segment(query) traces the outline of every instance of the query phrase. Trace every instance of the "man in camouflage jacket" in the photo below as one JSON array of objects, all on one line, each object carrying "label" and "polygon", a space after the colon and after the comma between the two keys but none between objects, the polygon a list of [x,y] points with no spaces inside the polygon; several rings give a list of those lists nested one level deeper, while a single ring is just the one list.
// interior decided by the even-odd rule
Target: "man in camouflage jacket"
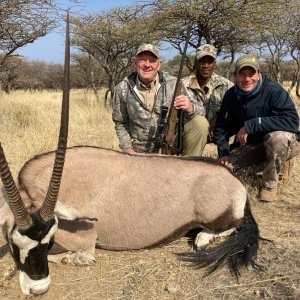
[{"label": "man in camouflage jacket", "polygon": [[[116,133],[119,139],[121,149],[126,152],[133,154],[137,152],[146,153],[157,153],[162,144],[159,138],[159,127],[166,122],[167,117],[163,118],[162,108],[167,107],[169,111],[175,89],[176,77],[170,76],[159,71],[161,63],[159,52],[152,44],[142,44],[138,49],[135,60],[136,71],[128,76],[116,86],[113,103],[113,112],[112,117],[115,124]],[[189,99],[186,89],[184,87],[181,95],[177,96],[174,103],[175,109],[182,109],[185,113],[185,123],[183,135],[183,155],[187,155],[198,156],[202,154],[202,146],[199,142],[200,138],[193,132],[197,132],[201,126],[198,120],[198,116],[201,110],[199,102]],[[191,132],[194,136],[190,139]]]},{"label": "man in camouflage jacket", "polygon": [[182,80],[188,91],[188,95],[193,102],[197,102],[200,108],[199,114],[207,120],[202,128],[203,149],[207,141],[212,143],[214,140],[214,130],[217,114],[220,108],[222,99],[226,91],[233,86],[233,83],[227,79],[214,73],[214,69],[216,64],[217,50],[214,46],[207,44],[197,47],[196,53],[195,68],[195,72]]}]

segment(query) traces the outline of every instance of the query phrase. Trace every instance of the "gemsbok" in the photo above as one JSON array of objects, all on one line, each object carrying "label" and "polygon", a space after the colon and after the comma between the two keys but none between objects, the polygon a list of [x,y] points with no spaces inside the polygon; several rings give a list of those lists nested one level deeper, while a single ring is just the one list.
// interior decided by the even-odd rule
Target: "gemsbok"
[{"label": "gemsbok", "polygon": [[[4,187],[0,194],[0,223],[19,271],[19,281],[23,294],[41,294],[48,290],[50,283],[48,261],[60,262],[71,262],[77,265],[91,265],[95,263],[95,248],[122,250],[150,248],[177,239],[196,227],[202,229],[195,239],[195,247],[198,251],[181,254],[181,258],[197,267],[208,267],[209,273],[226,264],[237,277],[241,266],[249,266],[258,267],[254,261],[258,248],[259,230],[251,212],[249,200],[244,186],[227,168],[216,163],[212,159],[178,157],[158,155],[132,155],[102,148],[83,146],[66,149],[68,124],[69,76],[69,23],[67,20],[65,72],[62,112],[62,121],[57,151],[42,154],[26,162],[20,171],[15,185],[1,146],[0,147],[0,171]],[[230,231],[230,235],[226,240],[212,247],[207,245],[214,236]]]}]

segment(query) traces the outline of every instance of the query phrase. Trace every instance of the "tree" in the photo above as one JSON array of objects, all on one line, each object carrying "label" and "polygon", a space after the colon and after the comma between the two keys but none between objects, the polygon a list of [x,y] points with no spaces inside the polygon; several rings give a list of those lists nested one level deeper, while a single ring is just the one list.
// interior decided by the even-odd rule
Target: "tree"
[{"label": "tree", "polygon": [[288,25],[290,29],[290,33],[288,37],[288,45],[290,52],[290,54],[294,62],[294,74],[293,79],[288,91],[290,93],[296,84],[296,96],[300,99],[300,12],[299,1],[295,0],[290,3],[287,15],[290,21]]},{"label": "tree", "polygon": [[6,59],[5,67],[0,74],[0,83],[1,81],[0,88],[0,93],[3,89],[6,93],[10,93],[10,92],[14,87],[16,81],[18,77],[18,73],[21,63],[22,65],[22,61],[20,58],[16,57],[10,57]]},{"label": "tree", "polygon": [[[190,49],[194,50],[202,44],[207,43],[212,44],[218,49],[218,53],[230,58],[230,64],[234,62],[236,54],[256,42],[256,32],[259,27],[264,28],[270,23],[274,24],[274,19],[280,11],[285,0],[262,0],[258,1],[224,0],[189,0],[185,1],[177,0],[161,0],[151,1],[149,0],[145,5],[152,15],[152,19],[157,29],[163,31],[164,41],[170,43],[182,55],[186,33],[185,29],[187,24],[192,24],[192,35],[189,43]],[[194,66],[191,60],[187,65],[190,69]]]},{"label": "tree", "polygon": [[[169,73],[170,75],[177,76],[180,66],[182,58],[182,55],[177,55],[172,58],[173,59],[168,60],[166,64],[163,65],[163,70]],[[183,67],[182,74],[182,78],[189,75],[191,70],[190,70],[186,64]],[[190,61],[194,61],[195,57],[196,56],[188,54],[186,57],[186,60]]]},{"label": "tree", "polygon": [[18,1],[20,0],[1,0],[0,17],[0,55],[1,53],[0,61],[0,67],[4,64],[5,60],[17,50],[27,44],[35,41],[36,39],[45,35],[54,27],[55,23],[51,13],[53,10],[53,1],[49,0],[38,1],[34,0]]},{"label": "tree", "polygon": [[265,4],[265,10],[271,15],[273,20],[269,20],[269,22],[265,22],[262,26],[256,26],[255,32],[257,33],[256,38],[253,44],[250,48],[257,49],[261,57],[263,57],[268,67],[268,72],[272,79],[277,82],[282,84],[283,80],[282,68],[283,62],[286,58],[289,51],[289,47],[288,43],[290,34],[291,36],[294,30],[291,26],[290,9],[291,1],[287,1],[280,3],[274,8],[273,3]]},{"label": "tree", "polygon": [[[178,0],[158,0],[151,3],[149,0],[148,9],[153,17],[153,21],[158,29],[163,31],[164,40],[172,45],[182,56],[186,34],[186,28],[187,24],[192,24],[192,32],[189,44],[190,49],[194,50],[202,44],[206,43],[213,44],[220,52],[228,47],[232,48],[232,44],[236,47],[249,42],[249,30],[247,24],[251,22],[246,17],[244,22],[239,22],[246,12],[247,1],[236,1],[230,0],[226,1],[214,0],[190,0],[185,2]],[[193,70],[194,62],[189,60],[188,65],[189,69]]]},{"label": "tree", "polygon": [[132,68],[132,60],[140,44],[146,42],[151,43],[159,40],[156,32],[151,31],[151,24],[148,16],[144,14],[141,7],[136,6],[131,8],[115,9],[95,15],[88,15],[74,19],[75,26],[73,44],[83,53],[92,56],[104,70],[108,79],[108,89],[105,98],[107,99],[110,92],[112,98],[115,85],[125,77]]},{"label": "tree", "polygon": [[87,88],[91,88],[93,91],[98,103],[100,100],[98,94],[98,89],[100,89],[103,84],[108,82],[107,81],[105,75],[105,73],[103,69],[96,60],[92,56],[88,54],[89,55],[73,55],[73,59],[76,63],[77,70],[78,70],[75,74],[79,75],[81,74],[80,78],[81,80],[79,82],[79,76],[77,76],[77,86],[81,84],[83,86]]},{"label": "tree", "polygon": [[40,90],[46,88],[47,84],[45,78],[45,70],[47,69],[47,65],[45,62],[39,61],[33,61],[29,62],[22,58],[21,60],[22,62],[19,66],[17,72],[17,76],[14,84],[14,88],[17,89],[27,89],[32,91],[36,90]]}]

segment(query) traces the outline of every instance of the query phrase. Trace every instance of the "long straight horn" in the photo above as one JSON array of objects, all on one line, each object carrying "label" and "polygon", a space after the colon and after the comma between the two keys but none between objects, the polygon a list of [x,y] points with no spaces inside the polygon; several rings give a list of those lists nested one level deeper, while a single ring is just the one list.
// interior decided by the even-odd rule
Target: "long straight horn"
[{"label": "long straight horn", "polygon": [[40,215],[43,220],[47,221],[53,218],[54,211],[58,196],[60,186],[64,163],[67,144],[68,133],[69,113],[69,104],[70,82],[70,45],[69,22],[69,12],[67,13],[66,28],[65,57],[64,68],[64,81],[63,96],[62,105],[61,122],[59,139],[58,146],[56,153],[54,166],[52,176],[50,182],[48,191],[43,205],[40,210]]},{"label": "long straight horn", "polygon": [[6,158],[4,154],[3,149],[0,142],[0,172],[1,178],[7,194],[9,201],[9,205],[14,215],[15,219],[16,225],[19,229],[24,230],[30,227],[32,223],[32,219],[25,206],[22,200],[19,192],[16,186],[9,168]]}]

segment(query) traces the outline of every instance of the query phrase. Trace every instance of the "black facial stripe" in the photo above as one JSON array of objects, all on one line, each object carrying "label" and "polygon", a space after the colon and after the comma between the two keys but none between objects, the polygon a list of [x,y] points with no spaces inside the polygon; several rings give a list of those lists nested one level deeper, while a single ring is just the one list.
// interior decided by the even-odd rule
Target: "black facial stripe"
[{"label": "black facial stripe", "polygon": [[28,229],[24,230],[19,230],[20,234],[25,235],[32,239],[32,240],[39,241],[39,242],[47,235],[49,231],[55,223],[55,219],[53,218],[46,222],[41,218],[38,212],[31,215],[33,222],[31,226]]},{"label": "black facial stripe", "polygon": [[39,245],[33,248],[29,251],[28,255],[25,260],[24,264],[23,265],[20,261],[20,270],[25,272],[32,280],[37,280],[42,279],[48,276],[49,274],[49,270],[47,257],[48,251],[48,244],[39,244]]}]

